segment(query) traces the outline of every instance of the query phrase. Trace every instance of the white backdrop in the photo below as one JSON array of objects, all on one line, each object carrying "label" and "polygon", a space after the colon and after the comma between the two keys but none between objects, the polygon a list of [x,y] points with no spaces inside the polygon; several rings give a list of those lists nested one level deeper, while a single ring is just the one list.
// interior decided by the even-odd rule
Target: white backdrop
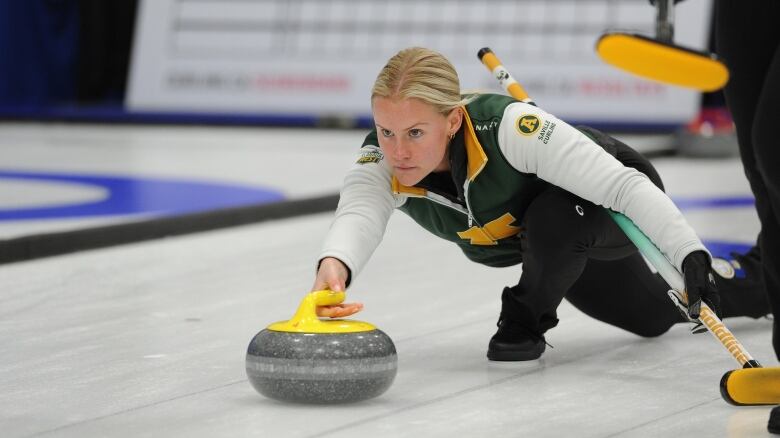
[{"label": "white backdrop", "polygon": [[[654,8],[645,0],[495,0],[491,1],[399,0],[141,0],[137,23],[127,102],[129,110],[269,115],[370,116],[369,95],[372,82],[387,59],[401,48],[416,45],[434,48],[449,57],[459,72],[463,89],[498,91],[497,83],[475,57],[481,47],[490,46],[542,107],[560,117],[575,121],[640,124],[686,122],[695,115],[701,96],[696,92],[642,80],[602,63],[593,50],[597,39],[606,29],[624,29],[654,35]],[[676,43],[700,49],[707,45],[711,0],[689,0],[676,5]]]}]

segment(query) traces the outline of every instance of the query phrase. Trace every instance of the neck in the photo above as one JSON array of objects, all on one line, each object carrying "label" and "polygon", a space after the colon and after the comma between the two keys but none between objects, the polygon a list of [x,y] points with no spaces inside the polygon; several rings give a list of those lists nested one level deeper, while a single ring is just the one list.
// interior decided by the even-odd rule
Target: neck
[{"label": "neck", "polygon": [[439,164],[433,171],[436,172],[442,172],[451,170],[449,157],[450,149],[450,144],[448,144],[444,155],[441,162]]}]

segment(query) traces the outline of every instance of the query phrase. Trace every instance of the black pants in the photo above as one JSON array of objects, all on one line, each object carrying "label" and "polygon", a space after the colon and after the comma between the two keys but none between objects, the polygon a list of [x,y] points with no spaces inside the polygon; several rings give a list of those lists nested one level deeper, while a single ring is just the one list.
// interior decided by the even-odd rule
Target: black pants
[{"label": "black pants", "polygon": [[[502,299],[502,318],[517,321],[532,332],[540,335],[558,324],[556,309],[564,297],[576,307],[588,315],[641,336],[658,336],[683,319],[667,295],[669,287],[659,275],[652,272],[636,248],[603,208],[556,187],[550,187],[532,202],[524,216],[523,255],[523,271],[518,285],[505,289]],[[746,316],[759,317],[768,313],[768,305],[760,283],[735,279],[718,281],[722,316]],[[662,187],[659,175],[645,158],[622,143],[609,139],[611,143],[605,148],[626,165],[638,169],[647,175],[657,186]],[[753,271],[753,267],[746,267],[746,271]]]},{"label": "black pants", "polygon": [[[716,5],[716,46],[718,54],[723,58],[730,71],[730,79],[725,88],[726,100],[735,122],[741,157],[745,172],[755,199],[756,208],[761,225],[761,231],[757,240],[757,250],[761,255],[763,275],[769,300],[775,316],[780,318],[780,143],[778,139],[777,128],[780,121],[780,25],[780,2],[773,0],[757,0],[747,3],[734,0],[717,0]],[[780,360],[780,330],[776,321],[773,343],[776,354]]]}]

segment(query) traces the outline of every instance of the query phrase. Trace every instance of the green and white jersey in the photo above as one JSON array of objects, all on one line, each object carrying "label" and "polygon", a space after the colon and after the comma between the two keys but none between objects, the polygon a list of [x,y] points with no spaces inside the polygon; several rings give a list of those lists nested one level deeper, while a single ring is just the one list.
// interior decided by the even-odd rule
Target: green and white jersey
[{"label": "green and white jersey", "polygon": [[325,239],[320,257],[335,257],[345,263],[354,277],[360,272],[382,239],[389,217],[395,209],[400,209],[422,226],[437,236],[453,242],[473,261],[492,266],[506,266],[522,262],[519,236],[525,210],[537,194],[552,184],[592,202],[625,214],[652,240],[679,270],[686,255],[696,250],[707,250],[671,200],[642,173],[624,165],[579,130],[539,108],[502,95],[486,94],[480,96],[464,107],[464,123],[450,146],[449,157],[455,190],[438,190],[434,173],[413,187],[403,186],[396,180],[379,147],[375,131],[369,134],[345,178],[335,218]]}]

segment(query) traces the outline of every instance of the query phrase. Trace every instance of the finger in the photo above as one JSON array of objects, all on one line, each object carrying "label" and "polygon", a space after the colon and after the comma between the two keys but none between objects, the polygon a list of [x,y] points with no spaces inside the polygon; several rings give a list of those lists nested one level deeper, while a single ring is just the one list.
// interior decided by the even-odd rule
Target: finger
[{"label": "finger", "polygon": [[700,315],[701,303],[701,298],[699,292],[688,291],[688,312],[689,316],[693,319],[698,319]]},{"label": "finger", "polygon": [[343,283],[336,281],[324,281],[317,279],[312,287],[312,291],[326,290],[330,290],[336,292],[341,292],[345,290]]},{"label": "finger", "polygon": [[703,301],[717,314],[715,315],[720,315],[720,296],[716,293],[711,293],[707,294],[707,296],[703,298]]},{"label": "finger", "polygon": [[345,310],[349,313],[344,316],[346,316],[351,315],[360,312],[363,308],[363,304],[361,303],[354,303],[353,305],[346,309]]},{"label": "finger", "polygon": [[337,318],[352,315],[350,314],[356,313],[355,312],[348,309],[339,307],[340,308],[335,308],[327,310],[323,316],[331,318]]},{"label": "finger", "polygon": [[317,306],[316,311],[317,315],[321,317],[333,317],[337,314],[338,310],[339,309],[335,306]]},{"label": "finger", "polygon": [[334,318],[348,316],[356,313],[363,309],[363,303],[348,303],[344,304],[329,306],[321,306],[317,308],[317,312],[318,316]]},{"label": "finger", "polygon": [[695,302],[690,305],[689,306],[689,316],[693,319],[697,319],[700,317],[701,305],[701,300],[696,300]]},{"label": "finger", "polygon": [[361,303],[351,303],[341,306],[335,310],[335,317],[342,317],[351,315],[356,313],[360,311],[363,307]]},{"label": "finger", "polygon": [[314,283],[312,287],[312,291],[316,291],[321,290],[328,289],[328,281],[326,277],[321,273],[318,273],[318,274],[315,279]]}]

